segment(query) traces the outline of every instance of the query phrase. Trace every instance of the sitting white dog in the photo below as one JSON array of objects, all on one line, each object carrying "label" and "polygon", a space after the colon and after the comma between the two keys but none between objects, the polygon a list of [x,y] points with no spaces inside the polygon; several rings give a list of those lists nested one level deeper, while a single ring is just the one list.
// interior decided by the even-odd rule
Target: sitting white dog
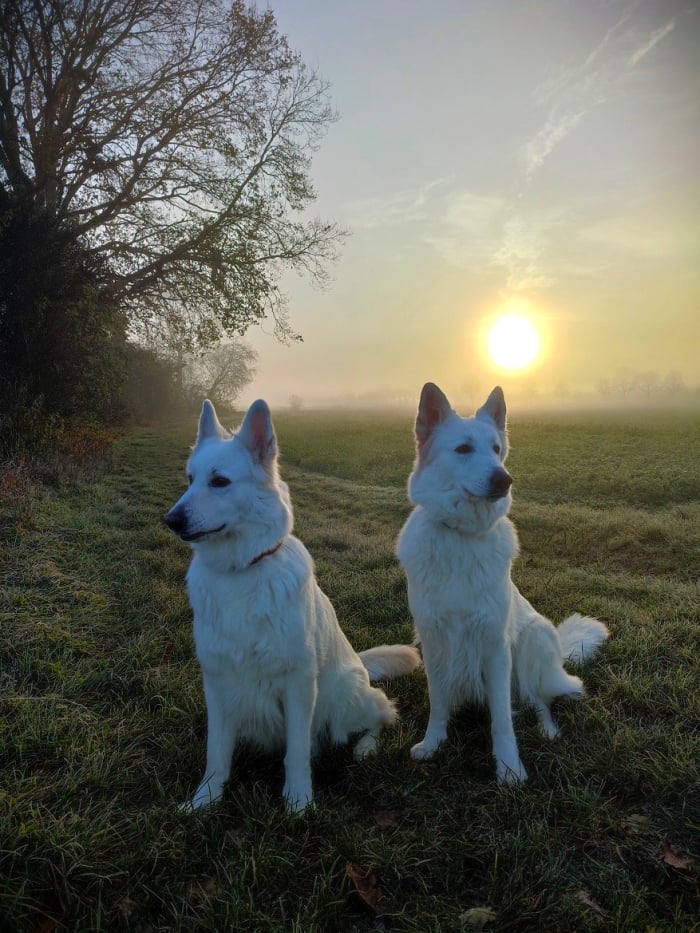
[{"label": "sitting white dog", "polygon": [[416,424],[417,457],[409,482],[409,496],[416,507],[398,537],[397,554],[407,576],[409,602],[422,648],[429,689],[430,713],[425,738],[411,749],[414,759],[428,759],[446,738],[449,714],[467,700],[487,703],[491,716],[491,733],[498,781],[524,780],[528,776],[519,756],[513,725],[511,705],[511,680],[520,701],[535,708],[542,731],[551,739],[559,733],[550,711],[551,700],[558,695],[584,695],[582,680],[564,671],[564,661],[578,662],[592,655],[608,636],[607,627],[597,620],[573,614],[556,628],[530,605],[511,581],[511,565],[519,550],[515,527],[509,518],[512,479],[503,465],[508,452],[505,400],[498,386],[472,419],[459,418],[438,386],[428,383],[422,390]]},{"label": "sitting white dog", "polygon": [[266,402],[259,400],[251,406],[238,432],[232,436],[220,425],[211,402],[203,402],[197,441],[187,467],[190,487],[165,517],[169,527],[192,546],[194,554],[186,579],[194,615],[194,639],[202,671],[208,718],[206,771],[188,807],[196,808],[218,801],[230,774],[233,751],[238,740],[245,739],[266,750],[286,748],[284,793],[290,811],[300,811],[312,802],[311,758],[321,742],[344,743],[354,734],[361,734],[354,751],[357,758],[374,750],[381,729],[396,722],[396,706],[370,680],[403,674],[418,668],[421,660],[415,648],[401,645],[379,646],[356,654],[341,629],[332,606],[315,581],[313,561],[302,543],[291,534],[293,519],[288,489],[278,476],[276,439]]}]

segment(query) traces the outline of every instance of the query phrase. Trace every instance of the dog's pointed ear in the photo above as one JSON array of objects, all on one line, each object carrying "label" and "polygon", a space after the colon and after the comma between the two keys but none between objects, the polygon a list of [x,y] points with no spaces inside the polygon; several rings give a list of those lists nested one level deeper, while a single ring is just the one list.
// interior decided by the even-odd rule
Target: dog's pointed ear
[{"label": "dog's pointed ear", "polygon": [[197,445],[203,441],[211,438],[222,439],[227,439],[230,435],[220,423],[217,417],[215,409],[211,401],[205,399],[203,403],[199,421],[197,440]]},{"label": "dog's pointed ear", "polygon": [[255,461],[267,466],[273,462],[277,455],[277,442],[268,405],[264,400],[260,399],[252,403],[237,434],[251,453]]},{"label": "dog's pointed ear", "polygon": [[496,386],[492,391],[484,404],[476,413],[476,417],[482,420],[486,418],[492,420],[496,425],[500,432],[505,432],[506,428],[506,405],[502,387]]},{"label": "dog's pointed ear", "polygon": [[436,426],[447,418],[453,410],[447,398],[441,390],[433,383],[425,383],[421,393],[415,427],[416,438],[419,449],[425,444],[432,434]]}]

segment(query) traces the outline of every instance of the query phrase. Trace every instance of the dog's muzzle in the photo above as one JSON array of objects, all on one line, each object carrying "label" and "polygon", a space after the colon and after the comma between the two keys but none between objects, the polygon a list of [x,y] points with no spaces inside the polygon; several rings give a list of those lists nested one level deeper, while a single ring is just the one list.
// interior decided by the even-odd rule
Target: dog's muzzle
[{"label": "dog's muzzle", "polygon": [[187,517],[184,512],[179,509],[171,509],[163,520],[170,530],[175,532],[176,535],[181,535],[187,526]]},{"label": "dog's muzzle", "polygon": [[508,472],[502,468],[494,470],[490,478],[489,487],[488,499],[496,501],[506,496],[513,482],[512,478]]},{"label": "dog's muzzle", "polygon": [[183,509],[171,509],[164,518],[165,523],[176,535],[181,535],[186,531],[187,525],[187,516]]},{"label": "dog's muzzle", "polygon": [[165,516],[164,521],[167,526],[184,541],[191,543],[199,540],[213,534],[223,531],[226,527],[226,523],[214,528],[195,531],[189,531],[189,521],[186,510],[179,508],[174,508]]}]

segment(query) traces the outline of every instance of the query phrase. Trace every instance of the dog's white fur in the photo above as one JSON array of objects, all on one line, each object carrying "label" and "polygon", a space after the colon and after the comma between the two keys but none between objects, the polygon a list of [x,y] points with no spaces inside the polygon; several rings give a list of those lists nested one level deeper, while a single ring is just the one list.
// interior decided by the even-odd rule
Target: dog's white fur
[{"label": "dog's white fur", "polygon": [[499,386],[471,419],[458,416],[439,387],[429,383],[423,387],[416,424],[417,457],[409,482],[409,497],[416,506],[400,533],[396,553],[407,574],[409,602],[422,648],[429,689],[430,713],[425,737],[410,752],[418,760],[429,758],[444,740],[450,713],[467,700],[486,702],[490,711],[493,753],[499,782],[527,779],[519,754],[512,721],[511,684],[518,700],[535,708],[542,732],[552,739],[559,731],[549,708],[554,697],[561,695],[580,696],[585,693],[581,679],[564,671],[564,661],[579,662],[590,656],[609,635],[606,626],[597,620],[574,614],[556,628],[530,605],[511,581],[511,565],[519,550],[516,530],[508,515],[511,506],[510,477],[503,466],[508,450],[505,399]]},{"label": "dog's white fur", "polygon": [[292,535],[293,515],[288,489],[278,475],[276,438],[266,403],[260,399],[251,406],[238,432],[232,436],[221,426],[210,401],[204,401],[196,444],[188,463],[189,488],[165,518],[172,530],[193,546],[194,554],[186,579],[194,615],[194,639],[202,670],[208,717],[206,772],[188,807],[196,808],[218,801],[230,774],[233,751],[238,740],[249,740],[264,749],[286,748],[284,796],[291,811],[299,811],[312,802],[311,757],[323,740],[342,744],[354,733],[363,733],[355,747],[356,758],[374,750],[381,729],[396,722],[397,710],[381,689],[370,686],[370,680],[403,674],[421,665],[417,649],[401,645],[376,647],[356,654],[341,629],[332,606],[315,581],[313,561],[302,543]]}]

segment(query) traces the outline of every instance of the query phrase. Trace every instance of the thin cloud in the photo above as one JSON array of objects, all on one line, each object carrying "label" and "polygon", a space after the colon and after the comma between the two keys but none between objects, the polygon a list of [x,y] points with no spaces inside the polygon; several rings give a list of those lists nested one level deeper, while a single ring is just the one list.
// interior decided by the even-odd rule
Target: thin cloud
[{"label": "thin cloud", "polygon": [[[637,217],[627,219],[613,217],[589,224],[577,232],[579,240],[602,247],[609,253],[627,254],[643,261],[659,261],[681,253],[686,244],[678,229],[673,224],[661,225],[657,224],[653,226]],[[696,249],[696,244],[690,243],[686,245],[689,251]]]},{"label": "thin cloud", "polygon": [[635,68],[675,27],[675,20],[670,20],[640,41],[638,31],[631,23],[631,14],[627,14],[611,27],[578,67],[567,69],[537,86],[531,95],[538,106],[549,106],[550,111],[545,123],[523,147],[521,154],[528,182],[540,170],[554,150],[578,127],[589,112],[606,101],[614,87],[624,75]]},{"label": "thin cloud", "polygon": [[628,66],[633,69],[663,38],[675,28],[675,20],[671,20],[651,35],[630,57],[628,61]]},{"label": "thin cloud", "polygon": [[431,205],[434,191],[444,186],[452,179],[440,178],[427,183],[414,190],[406,190],[394,193],[385,197],[365,198],[344,205],[344,213],[351,227],[364,230],[387,226],[402,225],[415,222],[426,222],[429,218],[432,209]]},{"label": "thin cloud", "polygon": [[526,173],[528,177],[538,171],[552,152],[572,131],[580,122],[586,111],[579,112],[570,112],[559,115],[552,114],[545,125],[525,146],[523,152]]},{"label": "thin cloud", "polygon": [[505,223],[503,227],[500,247],[493,254],[491,264],[505,270],[507,277],[507,287],[512,290],[537,287],[546,287],[553,283],[552,277],[543,271],[542,260],[548,246],[545,225],[533,223],[532,219],[513,214]]},{"label": "thin cloud", "polygon": [[497,249],[505,216],[506,201],[498,196],[480,195],[468,190],[446,192],[441,199],[440,209],[434,229],[425,233],[422,237],[423,242],[433,247],[444,260],[460,269],[488,264],[495,249]]},{"label": "thin cloud", "polygon": [[504,207],[504,200],[497,196],[479,195],[469,191],[463,191],[452,194],[449,198],[446,217],[447,223],[466,233],[481,236],[492,227],[493,223],[500,215]]},{"label": "thin cloud", "polygon": [[496,270],[511,291],[550,287],[557,282],[551,260],[551,250],[554,234],[566,219],[562,211],[524,210],[515,206],[513,202],[496,195],[480,195],[468,189],[444,194],[444,214],[439,218],[434,229],[423,236],[423,242],[431,246],[444,261],[460,269]]},{"label": "thin cloud", "polygon": [[[630,19],[632,14],[630,10],[608,30],[603,38],[596,48],[589,54],[583,66],[583,70],[587,72],[602,56],[603,51],[611,45],[614,45],[618,35],[623,27]],[[613,49],[613,55],[615,54]]]},{"label": "thin cloud", "polygon": [[561,109],[581,109],[591,94],[598,95],[602,87],[608,83],[613,69],[618,70],[613,63],[620,59],[619,47],[625,45],[625,34],[623,28],[630,18],[629,12],[610,27],[600,41],[585,58],[583,63],[563,70],[558,74],[550,77],[535,87],[531,96],[537,105]]}]

